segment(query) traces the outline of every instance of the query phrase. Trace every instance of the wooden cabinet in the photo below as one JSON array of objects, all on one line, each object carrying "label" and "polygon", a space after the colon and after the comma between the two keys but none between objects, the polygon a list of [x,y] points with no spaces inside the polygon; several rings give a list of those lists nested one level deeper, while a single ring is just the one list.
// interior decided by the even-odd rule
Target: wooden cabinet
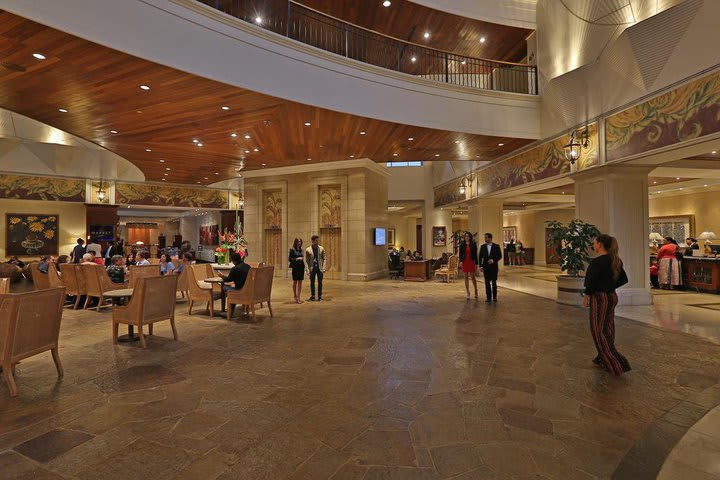
[{"label": "wooden cabinet", "polygon": [[686,287],[690,289],[696,289],[702,292],[720,294],[720,259],[685,258],[682,262],[683,278]]},{"label": "wooden cabinet", "polygon": [[424,260],[422,261],[408,261],[404,262],[404,281],[415,281],[424,282],[430,278],[430,260]]}]

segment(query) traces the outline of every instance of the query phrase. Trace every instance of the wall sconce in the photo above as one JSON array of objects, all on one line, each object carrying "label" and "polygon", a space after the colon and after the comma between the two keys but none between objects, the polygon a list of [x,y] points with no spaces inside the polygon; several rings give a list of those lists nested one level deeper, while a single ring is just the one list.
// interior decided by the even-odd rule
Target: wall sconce
[{"label": "wall sconce", "polygon": [[582,149],[587,149],[589,146],[589,134],[587,126],[583,131],[579,133],[574,130],[570,133],[569,143],[564,146],[564,154],[566,159],[570,161],[571,165],[580,158]]},{"label": "wall sconce", "polygon": [[468,175],[468,176],[463,178],[459,186],[459,194],[464,196],[464,194],[465,196],[468,188],[469,188],[472,181],[472,175]]},{"label": "wall sconce", "polygon": [[245,201],[244,198],[244,194],[241,192],[239,192],[239,195],[237,205],[237,210],[243,210],[244,208]]},{"label": "wall sconce", "polygon": [[106,193],[103,186],[103,182],[101,179],[100,184],[100,185],[96,193],[96,197],[99,202],[103,203],[106,197]]}]

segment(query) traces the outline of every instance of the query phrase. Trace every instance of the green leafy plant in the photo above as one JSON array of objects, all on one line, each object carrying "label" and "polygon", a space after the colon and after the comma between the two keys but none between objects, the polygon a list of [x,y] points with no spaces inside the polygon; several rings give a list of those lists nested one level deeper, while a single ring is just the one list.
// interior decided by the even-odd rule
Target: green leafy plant
[{"label": "green leafy plant", "polygon": [[567,225],[557,221],[547,221],[548,233],[547,246],[555,249],[555,253],[554,258],[559,258],[561,262],[561,270],[568,273],[570,276],[577,277],[584,271],[587,264],[590,260],[590,253],[594,240],[600,233],[598,229],[593,225],[577,219],[573,219]]}]

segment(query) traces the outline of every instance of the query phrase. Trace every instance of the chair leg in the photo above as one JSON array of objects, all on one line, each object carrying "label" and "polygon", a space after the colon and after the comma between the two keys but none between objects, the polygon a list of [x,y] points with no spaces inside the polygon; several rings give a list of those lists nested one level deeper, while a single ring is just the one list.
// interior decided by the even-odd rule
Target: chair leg
[{"label": "chair leg", "polygon": [[148,335],[153,335],[153,323],[150,323],[148,326]]},{"label": "chair leg", "polygon": [[76,299],[75,303],[73,307],[74,310],[78,308],[81,299],[81,295],[78,294],[76,297]]},{"label": "chair leg", "polygon": [[227,320],[231,320],[234,309],[234,304],[232,304],[228,303],[226,306],[226,318]]},{"label": "chair leg", "polygon": [[18,391],[13,375],[13,367],[9,364],[3,364],[3,376],[4,376],[10,392],[11,397],[14,397],[18,395]]},{"label": "chair leg", "polygon": [[189,315],[191,315],[191,313],[194,301],[193,300],[189,300],[188,316]]},{"label": "chair leg", "polygon": [[210,314],[210,318],[213,318],[214,316],[214,301],[212,300],[211,299],[208,303],[208,307]]},{"label": "chair leg", "polygon": [[83,309],[87,309],[90,302],[90,298],[92,298],[88,295],[86,295],[86,300]]},{"label": "chair leg", "polygon": [[146,349],[146,347],[145,336],[143,332],[143,328],[142,324],[139,324],[138,327],[138,332],[140,340],[141,346],[141,348]]},{"label": "chair leg", "polygon": [[98,313],[100,310],[100,309],[104,302],[104,295],[103,297],[102,293],[98,299],[98,304],[96,310]]},{"label": "chair leg", "polygon": [[269,311],[272,319],[274,317],[273,313],[270,300],[269,299],[267,303]]},{"label": "chair leg", "polygon": [[119,325],[117,322],[113,322],[112,327],[112,334],[113,344],[117,344],[118,342],[118,333]]},{"label": "chair leg", "polygon": [[51,352],[54,363],[55,363],[58,374],[58,377],[62,377],[64,376],[64,372],[61,361],[60,360],[57,348],[53,349],[51,349]]},{"label": "chair leg", "polygon": [[251,312],[253,320],[254,321],[256,321],[256,315],[255,308],[255,304],[252,304],[250,308],[251,308]]},{"label": "chair leg", "polygon": [[178,341],[178,337],[176,328],[174,315],[170,317],[170,322],[174,338],[174,340]]}]

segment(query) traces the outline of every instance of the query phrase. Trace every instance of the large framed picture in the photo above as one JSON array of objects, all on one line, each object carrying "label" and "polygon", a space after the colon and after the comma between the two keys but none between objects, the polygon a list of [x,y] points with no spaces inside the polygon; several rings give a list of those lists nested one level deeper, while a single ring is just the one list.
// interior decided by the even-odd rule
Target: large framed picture
[{"label": "large framed picture", "polygon": [[218,229],[218,225],[205,225],[200,227],[200,245],[211,246],[218,245],[219,240],[218,235],[219,231]]},{"label": "large framed picture", "polygon": [[6,256],[58,255],[59,216],[44,214],[6,214]]},{"label": "large framed picture", "polygon": [[440,247],[447,245],[447,230],[445,226],[434,226],[432,228],[433,246]]},{"label": "large framed picture", "polygon": [[388,228],[387,231],[387,244],[391,246],[395,246],[395,239],[396,229],[394,228]]},{"label": "large framed picture", "polygon": [[515,226],[508,226],[503,228],[503,242],[508,245],[513,238],[517,241],[517,227]]}]

